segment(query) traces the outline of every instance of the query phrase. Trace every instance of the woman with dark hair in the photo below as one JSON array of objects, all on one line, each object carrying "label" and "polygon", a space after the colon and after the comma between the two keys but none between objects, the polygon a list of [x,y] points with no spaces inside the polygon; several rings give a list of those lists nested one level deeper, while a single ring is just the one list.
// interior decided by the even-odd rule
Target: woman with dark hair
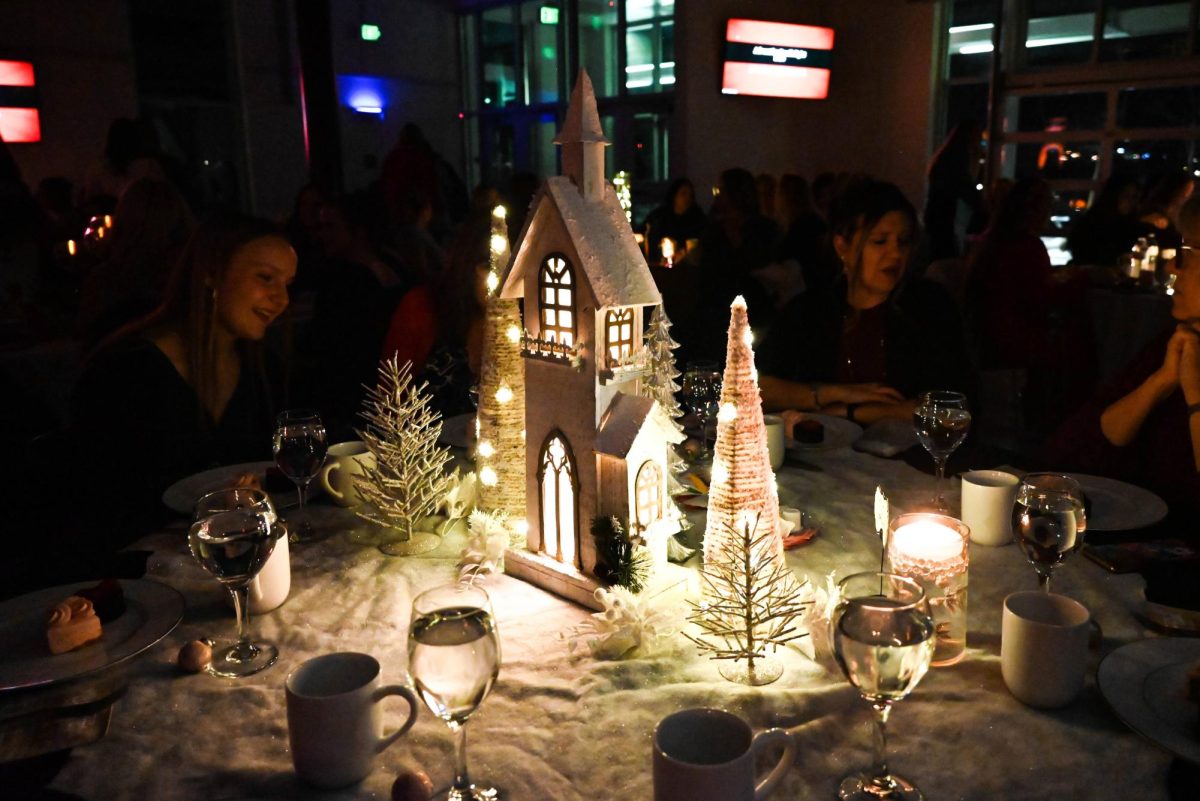
[{"label": "woman with dark hair", "polygon": [[916,211],[896,186],[867,179],[856,183],[834,202],[831,223],[832,246],[844,270],[829,292],[803,293],[785,308],[759,353],[760,384],[764,407],[773,410],[813,410],[866,424],[887,418],[910,419],[917,394],[932,389],[971,390],[971,375],[960,323],[953,301],[938,285],[908,278],[908,267],[917,233]]},{"label": "woman with dark hair", "polygon": [[1130,251],[1139,235],[1139,225],[1135,216],[1140,192],[1138,181],[1134,175],[1113,174],[1106,182],[1090,208],[1075,222],[1068,237],[1067,245],[1072,255],[1073,263],[1084,265],[1116,265],[1119,255]]},{"label": "woman with dark hair", "polygon": [[662,203],[647,216],[642,228],[646,243],[647,259],[651,265],[657,264],[662,257],[661,242],[667,237],[673,241],[675,254],[680,258],[686,249],[688,240],[699,239],[703,232],[706,222],[705,215],[696,202],[694,186],[687,177],[680,177],[670,183]]},{"label": "woman with dark hair", "polygon": [[92,355],[72,398],[71,441],[92,520],[113,538],[115,548],[145,532],[162,518],[159,500],[164,489],[178,479],[209,467],[269,458],[275,406],[260,347],[269,326],[288,308],[288,287],[296,271],[296,254],[272,223],[242,216],[225,216],[202,223],[186,245],[162,306],[148,317],[116,333]]},{"label": "woman with dark hair", "polygon": [[966,237],[972,218],[979,213],[981,204],[978,182],[981,153],[982,126],[977,120],[964,120],[955,126],[932,159],[928,171],[928,190],[924,216],[929,245],[929,257],[931,261],[948,258],[956,258],[964,254]]}]

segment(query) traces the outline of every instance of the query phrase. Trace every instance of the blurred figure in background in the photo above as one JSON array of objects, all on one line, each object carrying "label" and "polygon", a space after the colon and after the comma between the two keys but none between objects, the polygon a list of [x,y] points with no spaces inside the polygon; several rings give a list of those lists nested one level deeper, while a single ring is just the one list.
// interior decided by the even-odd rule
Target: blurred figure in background
[{"label": "blurred figure in background", "polygon": [[1190,198],[1194,188],[1194,180],[1190,173],[1180,171],[1167,173],[1151,185],[1140,212],[1139,219],[1140,227],[1139,236],[1154,235],[1159,245],[1167,247],[1178,247],[1183,239],[1177,227],[1178,215],[1185,202]]},{"label": "blurred figure in background", "polygon": [[653,266],[662,259],[661,241],[666,237],[673,241],[675,261],[683,257],[689,240],[698,240],[703,233],[706,222],[705,215],[696,202],[694,186],[687,177],[679,177],[670,183],[662,203],[648,214],[642,226],[642,232],[646,242],[647,261]]},{"label": "blurred figure in background", "polygon": [[776,190],[777,184],[774,175],[767,173],[760,173],[754,177],[758,198],[759,212],[764,216],[773,220],[777,218],[776,197]]},{"label": "blurred figure in background", "polygon": [[943,144],[934,155],[928,168],[928,184],[924,223],[927,232],[930,261],[961,257],[964,253],[972,219],[979,214],[981,206],[980,190],[978,186],[982,152],[982,126],[977,120],[963,120],[952,130]]},{"label": "blurred figure in background", "polygon": [[82,205],[87,213],[98,211],[111,211],[127,186],[142,178],[165,180],[165,175],[158,157],[157,137],[152,126],[141,120],[118,118],[111,123],[101,159],[88,171],[83,187]]},{"label": "blurred figure in background", "polygon": [[1081,265],[1116,265],[1120,255],[1131,250],[1139,234],[1139,225],[1135,215],[1140,191],[1135,176],[1114,174],[1106,182],[1091,206],[1074,224],[1068,237],[1068,248],[1072,255],[1072,262]]},{"label": "blurred figure in background", "polygon": [[781,262],[794,261],[800,266],[802,279],[800,291],[825,291],[831,286],[836,274],[831,268],[831,260],[824,257],[825,241],[827,226],[815,210],[807,181],[800,175],[786,174],[780,179],[776,202],[778,220],[782,234],[776,249],[775,259]]}]

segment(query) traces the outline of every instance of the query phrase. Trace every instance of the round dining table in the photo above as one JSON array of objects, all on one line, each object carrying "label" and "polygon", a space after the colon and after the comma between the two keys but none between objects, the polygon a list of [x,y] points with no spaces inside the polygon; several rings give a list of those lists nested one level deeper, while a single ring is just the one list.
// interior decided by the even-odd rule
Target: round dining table
[{"label": "round dining table", "polygon": [[[413,729],[379,757],[374,771],[362,783],[337,791],[316,790],[297,779],[289,754],[284,685],[287,675],[310,657],[337,651],[366,652],[381,662],[384,683],[408,682],[406,640],[412,597],[421,589],[456,578],[464,524],[449,525],[439,550],[425,556],[393,557],[382,554],[352,510],[313,504],[318,524],[333,533],[326,540],[291,547],[291,594],[282,607],[253,619],[254,635],[277,644],[278,664],[250,678],[231,680],[181,672],[174,663],[181,645],[199,638],[230,639],[235,621],[224,591],[186,553],[184,521],[138,543],[153,551],[146,578],[175,587],[187,601],[183,622],[127,669],[125,694],[114,704],[106,736],[71,752],[49,787],[84,799],[387,799],[398,772],[422,769],[440,786],[452,778],[452,738],[447,726],[423,709]],[[614,662],[593,658],[585,632],[589,611],[506,574],[481,579],[492,600],[502,645],[500,677],[467,726],[471,771],[502,787],[513,801],[641,801],[652,797],[652,734],[659,719],[688,707],[720,707],[739,715],[757,729],[782,726],[793,731],[798,747],[794,764],[774,798],[831,799],[842,776],[870,765],[873,754],[870,710],[812,636],[779,649],[785,670],[778,682],[752,688],[722,680],[717,665],[681,634],[689,608],[680,597],[651,598],[676,625],[653,651]],[[1001,608],[1007,593],[1037,588],[1034,570],[1012,544],[970,549],[967,655],[958,665],[931,669],[911,696],[896,705],[889,726],[891,767],[917,784],[929,799],[1166,799],[1172,755],[1128,729],[1107,705],[1096,684],[1096,665],[1115,648],[1153,635],[1134,616],[1144,582],[1136,575],[1112,575],[1077,554],[1056,571],[1054,589],[1085,604],[1104,633],[1090,651],[1087,683],[1081,695],[1064,709],[1040,710],[1025,706],[1007,692],[1000,670]],[[880,543],[873,530],[873,495],[878,484],[893,498],[893,510],[917,508],[934,494],[933,478],[898,459],[883,459],[844,447],[806,452],[777,476],[781,504],[800,508],[820,533],[810,542],[787,552],[787,564],[815,589],[824,589],[830,577],[879,568]],[[397,727],[408,713],[402,700],[384,701],[385,728]],[[693,521],[701,531],[703,510],[690,510]]]}]

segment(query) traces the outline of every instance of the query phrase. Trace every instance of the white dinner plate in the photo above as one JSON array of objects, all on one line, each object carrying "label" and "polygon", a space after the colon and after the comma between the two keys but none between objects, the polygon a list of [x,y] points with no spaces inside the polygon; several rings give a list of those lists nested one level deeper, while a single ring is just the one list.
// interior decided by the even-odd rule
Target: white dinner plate
[{"label": "white dinner plate", "polygon": [[846,419],[827,415],[805,412],[802,419],[810,419],[821,423],[824,427],[824,440],[819,443],[803,443],[792,440],[788,442],[787,449],[799,452],[808,452],[838,449],[850,446],[863,434],[862,426]]},{"label": "white dinner plate", "polygon": [[474,439],[474,427],[475,414],[468,413],[444,419],[442,425],[442,432],[438,439],[439,443],[447,446],[465,449],[469,449]]},{"label": "white dinner plate", "polygon": [[183,617],[184,598],[172,587],[151,580],[120,580],[127,609],[122,615],[104,624],[101,640],[70,652],[56,655],[49,652],[45,631],[47,615],[54,606],[80,589],[95,586],[96,582],[77,583],[37,591],[0,603],[0,674],[0,691],[39,687],[75,679],[117,664],[148,649],[172,631]]},{"label": "white dinner plate", "polygon": [[[165,490],[162,497],[164,505],[176,512],[190,517],[194,510],[195,502],[205,494],[229,486],[240,475],[246,473],[257,473],[264,482],[267,469],[275,465],[271,461],[260,461],[225,466],[214,468],[197,473],[179,480]],[[286,498],[271,497],[277,508],[287,505]],[[310,491],[320,483],[315,481],[310,484]]]},{"label": "white dinner plate", "polygon": [[1070,475],[1078,481],[1090,502],[1087,522],[1088,528],[1103,531],[1116,531],[1136,529],[1152,525],[1166,516],[1168,509],[1166,502],[1154,493],[1137,486],[1105,477],[1074,473]]},{"label": "white dinner plate", "polygon": [[1133,642],[1110,653],[1099,665],[1097,679],[1100,690],[1119,718],[1134,730],[1180,758],[1200,764],[1200,738],[1196,736],[1200,707],[1186,696],[1187,674],[1200,659],[1200,640],[1192,638],[1156,638]]}]

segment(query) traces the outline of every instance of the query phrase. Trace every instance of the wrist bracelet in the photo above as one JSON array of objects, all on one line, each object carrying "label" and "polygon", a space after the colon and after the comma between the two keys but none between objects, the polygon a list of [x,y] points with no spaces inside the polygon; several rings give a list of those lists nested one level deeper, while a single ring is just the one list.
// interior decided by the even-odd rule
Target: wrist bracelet
[{"label": "wrist bracelet", "polygon": [[1199,412],[1200,412],[1200,402],[1188,404],[1187,410],[1189,417]]},{"label": "wrist bracelet", "polygon": [[812,382],[809,386],[812,393],[815,406],[820,409],[822,405],[819,396],[820,384],[816,382]]},{"label": "wrist bracelet", "polygon": [[857,408],[861,405],[858,403],[847,403],[845,407],[846,411],[846,419],[850,422],[856,423],[855,415]]}]

